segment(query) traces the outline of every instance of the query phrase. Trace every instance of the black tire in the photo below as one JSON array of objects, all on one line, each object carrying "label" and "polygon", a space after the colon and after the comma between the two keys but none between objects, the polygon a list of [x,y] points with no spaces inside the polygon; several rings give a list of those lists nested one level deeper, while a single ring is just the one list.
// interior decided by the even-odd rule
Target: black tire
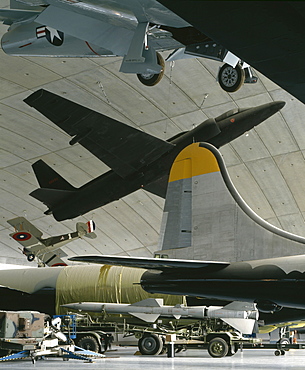
[{"label": "black tire", "polygon": [[218,358],[226,356],[228,354],[229,346],[228,348],[228,343],[222,338],[220,338],[216,337],[209,342],[208,349],[208,353],[209,353],[211,357]]},{"label": "black tire", "polygon": [[158,63],[162,68],[159,74],[147,73],[141,74],[137,74],[137,76],[140,82],[146,86],[154,86],[158,83],[159,83],[162,78],[164,74],[165,67],[165,63],[163,58],[159,53],[155,53],[157,54],[157,61]]},{"label": "black tire", "polygon": [[243,84],[245,80],[245,72],[238,63],[235,68],[231,66],[228,64],[224,64],[220,69],[218,75],[218,80],[221,87],[221,88],[227,92],[234,92],[240,89],[240,88]]},{"label": "black tire", "polygon": [[99,346],[98,342],[96,338],[90,335],[86,336],[85,336],[78,340],[77,345],[82,348],[86,350],[88,350],[99,353]]},{"label": "black tire", "polygon": [[140,351],[142,355],[156,355],[160,354],[163,348],[163,344],[162,337],[161,339],[158,335],[152,334],[150,335],[146,335],[141,338],[140,339],[138,343],[139,351]]},{"label": "black tire", "polygon": [[27,260],[30,262],[31,262],[35,259],[35,255],[34,254],[30,254],[27,256]]}]

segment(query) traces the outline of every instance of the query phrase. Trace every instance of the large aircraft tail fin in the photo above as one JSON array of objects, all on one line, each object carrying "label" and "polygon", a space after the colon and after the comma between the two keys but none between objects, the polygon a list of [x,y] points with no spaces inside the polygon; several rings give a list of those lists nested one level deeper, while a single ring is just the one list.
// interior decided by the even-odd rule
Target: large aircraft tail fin
[{"label": "large aircraft tail fin", "polygon": [[77,189],[74,187],[60,175],[42,160],[39,160],[32,165],[36,177],[40,186],[40,188],[33,191],[29,194],[49,207],[49,210],[45,212],[46,214],[50,213],[55,205],[61,202],[62,199],[66,197],[68,192],[72,192]]},{"label": "large aircraft tail fin", "polygon": [[235,261],[268,258],[305,253],[305,238],[289,233],[270,224],[258,216],[243,200],[232,183],[220,152],[212,144],[202,143],[194,143],[182,150],[173,164],[170,174],[159,243],[159,249],[154,256],[163,257],[223,261]]},{"label": "large aircraft tail fin", "polygon": [[54,170],[42,160],[39,160],[32,165],[33,170],[41,188],[55,189],[62,190],[69,190],[67,191],[75,190],[75,188],[66,180]]}]

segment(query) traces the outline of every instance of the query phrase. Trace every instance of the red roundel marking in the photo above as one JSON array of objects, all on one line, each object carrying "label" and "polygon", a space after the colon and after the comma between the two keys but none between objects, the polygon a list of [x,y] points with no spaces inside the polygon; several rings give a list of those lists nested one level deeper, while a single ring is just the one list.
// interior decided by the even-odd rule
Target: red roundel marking
[{"label": "red roundel marking", "polygon": [[231,121],[229,122],[234,123],[235,122],[235,118],[233,118],[229,120]]},{"label": "red roundel marking", "polygon": [[25,241],[30,239],[31,238],[31,234],[26,232],[18,232],[13,235],[13,238],[18,241]]}]

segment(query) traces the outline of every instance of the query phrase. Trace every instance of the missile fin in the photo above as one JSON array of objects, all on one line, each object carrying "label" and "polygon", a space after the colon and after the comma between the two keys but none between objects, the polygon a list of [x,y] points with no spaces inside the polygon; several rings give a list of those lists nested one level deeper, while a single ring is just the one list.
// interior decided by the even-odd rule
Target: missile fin
[{"label": "missile fin", "polygon": [[228,310],[245,311],[251,311],[256,310],[256,306],[254,303],[246,302],[232,301],[234,302],[229,303],[228,305],[224,306],[224,309]]},{"label": "missile fin", "polygon": [[256,320],[250,319],[229,318],[221,318],[221,320],[222,320],[231,326],[239,331],[243,334],[252,334]]},{"label": "missile fin", "polygon": [[133,306],[150,307],[159,307],[163,306],[163,299],[161,298],[156,299],[152,298],[149,298],[132,304],[129,306]]},{"label": "missile fin", "polygon": [[158,318],[161,315],[159,314],[153,314],[137,313],[129,312],[127,313],[142,320],[146,322],[155,322]]}]

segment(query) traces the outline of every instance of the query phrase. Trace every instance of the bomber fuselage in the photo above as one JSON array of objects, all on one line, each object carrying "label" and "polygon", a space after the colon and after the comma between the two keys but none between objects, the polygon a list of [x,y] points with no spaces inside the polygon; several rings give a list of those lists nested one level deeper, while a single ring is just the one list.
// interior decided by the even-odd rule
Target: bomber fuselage
[{"label": "bomber fuselage", "polygon": [[280,306],[305,309],[305,255],[300,255],[262,260],[232,263],[228,266],[221,269],[208,272],[204,268],[192,269],[174,269],[171,271],[157,273],[148,271],[144,273],[141,280],[141,284],[144,289],[151,293],[184,294],[191,296],[204,297],[214,299],[249,301],[258,303],[260,305],[271,303]]}]

